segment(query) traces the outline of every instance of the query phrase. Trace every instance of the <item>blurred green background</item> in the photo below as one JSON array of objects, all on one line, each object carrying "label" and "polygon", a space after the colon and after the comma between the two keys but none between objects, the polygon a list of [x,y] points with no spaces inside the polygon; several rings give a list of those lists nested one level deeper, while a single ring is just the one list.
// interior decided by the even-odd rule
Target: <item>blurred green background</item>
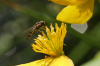
[{"label": "blurred green background", "polygon": [[[37,22],[41,20],[45,20],[47,26],[49,27],[49,26],[51,22],[54,26],[55,23],[58,23],[60,27],[61,22],[57,21],[56,20],[56,15],[66,6],[59,5],[46,0],[0,0],[0,66],[9,66],[21,64],[26,63],[37,60],[42,59],[43,59],[45,55],[41,53],[37,53],[32,50],[31,44],[34,43],[34,38],[36,38],[36,34],[34,32],[30,40],[27,40],[28,33],[23,36],[20,38],[16,37],[24,31],[28,29],[34,25]],[[94,9],[94,13],[92,17],[88,22],[88,27],[85,33],[82,34],[73,29],[70,24],[67,24],[67,29],[68,31],[64,41],[64,44],[68,45],[63,47],[65,48],[64,49],[65,55],[72,59],[75,65],[76,66],[100,66],[100,30],[100,3],[96,0],[95,3]],[[37,34],[41,34],[40,32]]]}]

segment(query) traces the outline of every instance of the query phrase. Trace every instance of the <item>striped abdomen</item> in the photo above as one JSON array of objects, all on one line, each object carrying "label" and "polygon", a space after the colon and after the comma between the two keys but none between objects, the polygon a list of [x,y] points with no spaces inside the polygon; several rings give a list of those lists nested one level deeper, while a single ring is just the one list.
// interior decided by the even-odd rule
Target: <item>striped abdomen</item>
[{"label": "striped abdomen", "polygon": [[35,30],[31,30],[27,38],[28,41],[32,35],[34,31]]}]

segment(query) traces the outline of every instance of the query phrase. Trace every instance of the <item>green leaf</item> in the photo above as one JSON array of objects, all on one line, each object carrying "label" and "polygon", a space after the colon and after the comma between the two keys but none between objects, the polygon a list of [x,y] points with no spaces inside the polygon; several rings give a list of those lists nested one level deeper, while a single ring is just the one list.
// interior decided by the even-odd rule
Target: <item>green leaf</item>
[{"label": "green leaf", "polygon": [[82,66],[100,66],[100,51],[98,52],[97,53],[94,57],[94,58],[87,62],[81,65]]},{"label": "green leaf", "polygon": [[99,2],[100,4],[100,0],[98,0]]}]

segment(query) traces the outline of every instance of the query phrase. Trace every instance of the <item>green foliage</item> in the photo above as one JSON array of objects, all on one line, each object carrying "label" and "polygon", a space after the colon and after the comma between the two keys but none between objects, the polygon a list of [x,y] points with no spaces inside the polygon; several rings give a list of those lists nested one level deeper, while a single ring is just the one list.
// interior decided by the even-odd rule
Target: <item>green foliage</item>
[{"label": "green foliage", "polygon": [[98,0],[99,2],[100,4],[100,0]]},{"label": "green foliage", "polygon": [[100,66],[100,51],[98,51],[94,57],[94,58],[84,64],[80,65],[83,66]]}]

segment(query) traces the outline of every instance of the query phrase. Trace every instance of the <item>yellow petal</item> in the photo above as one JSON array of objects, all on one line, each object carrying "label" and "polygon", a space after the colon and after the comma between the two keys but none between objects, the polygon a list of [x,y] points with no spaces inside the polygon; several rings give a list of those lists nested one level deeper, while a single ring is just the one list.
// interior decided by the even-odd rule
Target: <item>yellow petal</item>
[{"label": "yellow petal", "polygon": [[50,66],[74,66],[74,65],[71,59],[70,60],[67,56],[63,55],[59,57],[54,59],[51,63]]},{"label": "yellow petal", "polygon": [[35,62],[32,62],[24,64],[16,65],[17,66],[34,66],[32,65],[37,66],[41,66],[37,64],[37,61],[33,61]]},{"label": "yellow petal", "polygon": [[83,24],[87,22],[92,16],[93,14],[94,4],[94,0],[89,0],[89,1],[81,5],[70,6],[66,7],[57,15],[56,19],[59,21],[69,23],[79,24]]},{"label": "yellow petal", "polygon": [[58,4],[65,5],[76,5],[81,4],[86,2],[88,0],[48,0]]},{"label": "yellow petal", "polygon": [[[47,63],[51,62],[50,61],[50,59],[43,59],[39,60],[27,63],[18,65],[15,66],[45,66],[46,64]],[[47,62],[46,62],[46,61],[47,61]]]},{"label": "yellow petal", "polygon": [[63,55],[61,56],[60,56],[56,58],[49,57],[49,58],[39,60],[28,63],[24,64],[16,65],[17,66],[74,66],[74,65],[71,59],[70,60],[67,56]]}]

